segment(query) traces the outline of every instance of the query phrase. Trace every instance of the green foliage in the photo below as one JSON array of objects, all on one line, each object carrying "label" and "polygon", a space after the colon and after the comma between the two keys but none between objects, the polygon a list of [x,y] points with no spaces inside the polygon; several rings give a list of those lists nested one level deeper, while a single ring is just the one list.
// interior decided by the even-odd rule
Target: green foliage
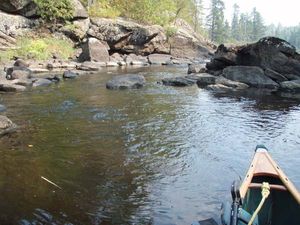
[{"label": "green foliage", "polygon": [[177,28],[173,26],[167,26],[165,29],[166,35],[168,38],[173,37],[177,32]]},{"label": "green foliage", "polygon": [[93,4],[89,6],[88,5],[89,0],[82,0],[83,4],[89,7],[89,15],[96,17],[105,17],[114,18],[120,16],[133,19],[140,22],[148,24],[158,24],[164,26],[168,25],[172,22],[177,18],[181,18],[184,19],[196,28],[197,27],[201,26],[202,8],[202,4],[201,0],[126,0],[128,1],[120,0],[95,0]]},{"label": "green foliage", "polygon": [[39,60],[46,60],[51,58],[54,53],[58,55],[63,59],[67,59],[74,54],[74,50],[72,42],[52,37],[33,38],[23,37],[17,40],[17,45],[16,49],[9,50],[1,53],[0,57],[0,61],[7,61],[11,59],[15,56],[21,57],[25,59],[29,59],[33,58]]},{"label": "green foliage", "polygon": [[211,42],[212,41],[218,43],[224,43],[226,35],[224,14],[225,6],[224,2],[221,0],[211,0],[210,14],[207,17],[207,23],[210,35]]},{"label": "green foliage", "polygon": [[55,23],[60,20],[64,21],[73,18],[74,8],[70,0],[50,0],[52,1],[46,0],[34,0],[38,7],[38,13],[42,18],[44,21],[49,22],[53,22]]}]

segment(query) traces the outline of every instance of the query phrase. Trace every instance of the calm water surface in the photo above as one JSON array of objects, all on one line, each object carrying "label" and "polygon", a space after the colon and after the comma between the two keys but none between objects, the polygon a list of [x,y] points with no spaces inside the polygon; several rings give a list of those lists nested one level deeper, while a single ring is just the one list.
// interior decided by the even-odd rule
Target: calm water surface
[{"label": "calm water surface", "polygon": [[[216,94],[195,87],[185,88],[166,87],[156,83],[162,78],[182,75],[186,74],[186,68],[158,67],[105,73],[80,77],[79,79],[60,83],[48,88],[37,89],[23,93],[1,95],[1,102],[9,108],[5,114],[20,126],[19,132],[0,140],[0,224],[185,224],[189,224],[193,221],[210,217],[219,218],[220,203],[230,197],[229,189],[232,181],[245,173],[257,143],[264,143],[270,150],[275,158],[298,187],[300,187],[300,174],[298,168],[300,161],[300,100],[283,98],[270,95],[264,96],[260,93]],[[146,88],[138,90],[110,91],[105,89],[105,82],[118,73],[139,73],[145,75],[147,82]],[[41,176],[45,177],[59,185],[61,190],[43,180]]]}]

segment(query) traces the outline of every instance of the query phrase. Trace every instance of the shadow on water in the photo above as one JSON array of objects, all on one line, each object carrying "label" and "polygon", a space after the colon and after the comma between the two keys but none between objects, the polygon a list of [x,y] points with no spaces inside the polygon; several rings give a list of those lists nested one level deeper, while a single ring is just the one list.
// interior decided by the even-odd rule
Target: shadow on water
[{"label": "shadow on water", "polygon": [[[184,75],[187,68],[165,67],[152,67],[121,71],[113,69],[107,73],[85,76],[44,89],[38,89],[28,92],[1,96],[1,101],[8,107],[7,116],[22,127],[17,133],[0,140],[1,161],[0,166],[0,224],[176,224],[189,224],[193,221],[210,217],[218,218],[220,203],[229,197],[229,188],[232,180],[242,176],[246,170],[256,144],[263,143],[272,149],[272,153],[296,184],[300,187],[300,176],[295,165],[299,164],[300,122],[299,101],[255,92],[216,94],[195,87],[183,88],[166,87],[156,83],[163,78]],[[119,73],[142,73],[148,81],[145,88],[138,90],[114,91],[106,90],[105,82]],[[44,180],[40,176],[45,177],[60,186],[62,191]]]}]

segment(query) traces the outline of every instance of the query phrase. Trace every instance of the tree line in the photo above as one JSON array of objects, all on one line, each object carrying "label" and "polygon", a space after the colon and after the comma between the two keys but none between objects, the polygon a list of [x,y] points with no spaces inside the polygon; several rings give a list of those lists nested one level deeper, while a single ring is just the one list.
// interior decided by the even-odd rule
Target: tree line
[{"label": "tree line", "polygon": [[[114,18],[120,16],[133,19],[139,22],[147,24],[158,24],[164,26],[165,28],[172,27],[174,21],[180,18],[185,20],[193,27],[194,31],[209,39],[216,44],[226,43],[241,44],[256,41],[264,36],[276,36],[285,39],[300,49],[300,25],[292,27],[284,27],[280,25],[266,25],[260,12],[254,7],[250,13],[240,12],[240,8],[236,3],[233,7],[233,13],[231,22],[225,19],[225,3],[221,0],[210,0],[210,5],[208,11],[208,15],[206,15],[202,0],[108,0],[80,0],[88,9],[90,16]],[[68,20],[72,15],[71,0],[34,0],[39,7],[40,14],[43,19],[50,22],[55,22],[61,20]]]}]

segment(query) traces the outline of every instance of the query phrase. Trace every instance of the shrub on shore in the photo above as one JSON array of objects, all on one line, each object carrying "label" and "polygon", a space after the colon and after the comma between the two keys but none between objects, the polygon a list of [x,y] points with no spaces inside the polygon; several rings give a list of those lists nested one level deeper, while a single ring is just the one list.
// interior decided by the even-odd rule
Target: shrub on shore
[{"label": "shrub on shore", "polygon": [[4,62],[10,60],[15,57],[20,57],[26,59],[46,60],[51,58],[54,54],[63,59],[67,59],[74,55],[74,51],[73,44],[71,41],[61,39],[54,37],[49,36],[45,37],[22,37],[17,40],[17,44],[15,49],[8,50],[0,53],[0,61]]}]

